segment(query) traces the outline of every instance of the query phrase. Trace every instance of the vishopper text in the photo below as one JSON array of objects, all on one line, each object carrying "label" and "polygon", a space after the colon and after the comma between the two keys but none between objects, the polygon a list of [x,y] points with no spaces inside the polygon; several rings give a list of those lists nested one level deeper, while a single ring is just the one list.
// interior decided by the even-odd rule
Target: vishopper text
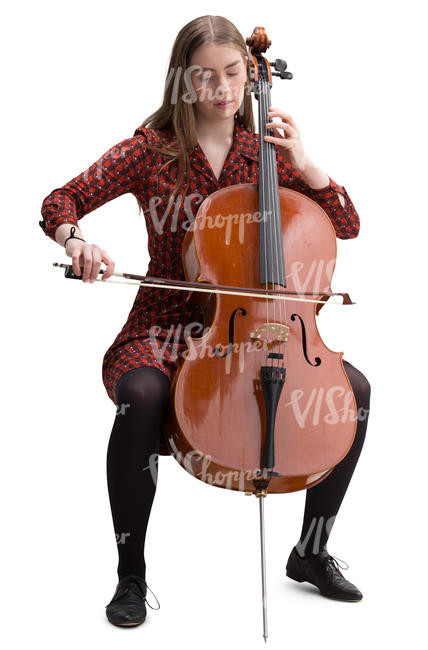
[{"label": "vishopper text", "polygon": [[[206,209],[209,211],[211,200],[198,192],[193,192],[185,195],[180,194],[175,198],[170,197],[161,217],[159,217],[159,208],[165,202],[161,196],[154,196],[149,199],[148,210],[152,223],[157,234],[162,235],[166,224],[168,223],[168,231],[176,232],[179,226],[186,231],[190,228],[195,218],[192,206],[199,206],[205,200]],[[225,244],[229,246],[231,239],[232,226],[239,225],[238,238],[240,244],[245,242],[245,224],[258,223],[271,217],[273,211],[269,210],[262,213],[258,211],[245,213],[221,214],[212,215],[208,214],[198,217],[198,230],[221,228],[225,230]],[[182,207],[187,219],[179,220],[179,214]],[[172,206],[173,210],[171,215]]]},{"label": "vishopper text", "polygon": [[[162,329],[158,326],[152,326],[149,331],[149,340],[158,362],[162,363],[167,349],[170,358],[176,362],[178,356],[189,360],[218,357],[224,361],[224,374],[229,376],[234,357],[238,352],[239,373],[244,372],[245,358],[246,354],[253,352],[265,352],[265,343],[261,340],[228,344],[217,344],[214,348],[203,341],[199,343],[198,350],[191,336],[194,330],[204,336],[210,328],[204,328],[200,322],[192,322],[184,327],[183,335],[186,342],[180,344],[179,339],[183,329],[181,323],[176,327],[170,326],[168,335],[160,346],[158,337]],[[346,389],[341,386],[334,385],[326,389],[322,387],[312,387],[309,393],[301,389],[291,390],[289,402],[284,405],[291,407],[297,425],[303,429],[309,425],[318,426],[321,420],[321,413],[323,413],[322,421],[329,425],[351,421],[366,419],[370,410],[360,406],[356,411],[353,389]],[[170,342],[170,337],[174,335],[174,343]]]},{"label": "vishopper text", "polygon": [[[255,351],[259,352],[264,349],[264,342],[261,340],[231,343],[219,343],[213,347],[205,342],[201,346],[199,343],[199,353],[191,336],[202,332],[203,337],[209,330],[209,328],[203,328],[202,324],[198,322],[192,322],[184,327],[184,332],[181,323],[176,326],[170,326],[168,333],[161,345],[157,337],[161,334],[162,328],[156,325],[151,326],[149,330],[149,340],[157,360],[160,364],[167,355],[175,362],[179,356],[185,359],[192,360],[196,359],[220,357],[225,360],[225,374],[230,374],[232,360],[238,352],[239,371],[244,373],[244,365],[245,355]],[[180,343],[180,338],[182,330],[186,343]],[[174,342],[171,344],[171,337],[174,337]]]},{"label": "vishopper text", "polygon": [[130,403],[126,404],[121,403],[120,405],[117,405],[116,415],[123,415],[126,413],[126,409],[130,407]]},{"label": "vishopper text", "polygon": [[[227,489],[233,489],[238,484],[240,490],[244,491],[246,481],[251,481],[258,476],[260,469],[240,471],[236,470],[224,471],[219,470],[213,473],[208,470],[211,460],[211,456],[207,454],[203,454],[200,450],[192,450],[183,455],[176,447],[173,439],[169,437],[168,441],[174,456],[179,463],[192,475],[209,484],[221,486]],[[149,463],[143,470],[149,470],[153,481],[156,486],[158,473],[158,453],[150,454]],[[195,464],[199,468],[196,472]]]},{"label": "vishopper text", "polygon": [[[170,84],[173,83],[170,99],[170,104],[175,105],[179,101],[192,104],[198,101],[222,101],[224,98],[224,92],[218,85],[214,90],[209,84],[209,80],[204,79],[203,77],[198,79],[198,83],[202,84],[198,88],[199,94],[197,94],[192,80],[192,71],[197,78],[203,72],[203,68],[198,65],[192,65],[185,68],[178,66],[169,70],[166,80],[165,86],[166,90]],[[244,94],[252,95],[254,85],[254,81],[252,81],[244,87]],[[240,88],[232,89],[232,95],[229,99],[237,99]],[[182,76],[184,85],[187,90],[180,95],[180,80]],[[244,109],[244,101],[242,101],[237,111],[242,117]]]},{"label": "vishopper text", "polygon": [[[344,423],[349,421],[364,420],[368,417],[369,410],[361,406],[355,411],[354,395],[353,391],[349,389],[347,390],[340,386],[331,386],[327,390],[323,387],[315,388],[311,389],[309,396],[304,397],[304,391],[300,389],[293,390],[290,395],[290,401],[285,404],[285,406],[291,406],[296,421],[298,425],[302,429],[308,425],[308,417],[311,412],[312,416],[310,423],[314,426],[320,425],[321,420],[320,415],[324,400],[328,408],[328,412],[323,416],[322,421],[331,425],[339,422]],[[338,399],[344,405],[338,408],[336,404]]]}]

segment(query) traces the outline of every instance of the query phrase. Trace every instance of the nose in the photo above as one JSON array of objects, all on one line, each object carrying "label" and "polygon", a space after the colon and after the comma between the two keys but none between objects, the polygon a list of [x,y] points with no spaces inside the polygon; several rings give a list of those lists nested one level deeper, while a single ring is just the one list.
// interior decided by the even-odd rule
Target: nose
[{"label": "nose", "polygon": [[231,100],[233,96],[233,83],[225,76],[220,76],[216,90],[216,95],[220,101],[223,100]]}]

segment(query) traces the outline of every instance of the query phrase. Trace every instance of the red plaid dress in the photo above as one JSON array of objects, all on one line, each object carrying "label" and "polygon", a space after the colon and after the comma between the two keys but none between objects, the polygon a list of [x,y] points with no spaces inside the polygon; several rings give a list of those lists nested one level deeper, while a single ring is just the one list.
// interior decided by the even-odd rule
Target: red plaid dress
[{"label": "red plaid dress", "polygon": [[[183,186],[174,201],[167,203],[177,177],[178,162],[146,148],[144,144],[167,145],[175,141],[172,130],[161,130],[138,127],[131,138],[127,138],[108,150],[86,170],[61,187],[53,190],[43,201],[41,212],[43,219],[39,223],[44,232],[55,241],[55,228],[64,223],[78,225],[78,220],[105,203],[123,194],[131,192],[142,201],[148,235],[148,244],[150,259],[145,275],[186,280],[181,261],[182,242],[186,231],[197,212],[200,203],[211,193],[221,188],[236,184],[258,182],[258,134],[248,131],[235,120],[233,141],[218,180],[198,142],[190,153],[191,174],[188,185]],[[185,349],[184,327],[190,327],[187,332],[197,336],[203,324],[203,316],[199,307],[191,307],[186,302],[187,293],[179,290],[140,287],[125,323],[105,354],[102,363],[102,379],[108,395],[117,406],[115,390],[120,377],[128,370],[143,366],[155,366],[171,380],[177,368],[176,359],[179,352]],[[333,224],[337,237],[344,239],[356,237],[359,231],[359,217],[344,187],[329,178],[329,185],[320,189],[311,189],[297,170],[284,160],[280,150],[276,147],[279,185],[298,191],[316,201],[325,211]],[[169,453],[163,440],[159,452],[165,455]],[[344,208],[338,197],[338,192],[345,198]]]}]

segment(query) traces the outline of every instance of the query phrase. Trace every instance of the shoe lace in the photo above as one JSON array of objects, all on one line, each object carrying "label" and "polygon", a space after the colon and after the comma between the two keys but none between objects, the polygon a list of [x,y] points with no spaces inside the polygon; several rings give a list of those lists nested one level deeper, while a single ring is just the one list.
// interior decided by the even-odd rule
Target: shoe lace
[{"label": "shoe lace", "polygon": [[[131,576],[127,576],[124,580],[122,579],[121,591],[114,598],[109,602],[112,602],[120,597],[121,598],[129,591],[131,591],[138,596],[143,598],[143,599],[151,609],[157,610],[160,609],[160,604],[157,598],[144,579],[140,578],[135,578]],[[152,594],[156,600],[158,607],[152,607],[148,601],[141,586],[142,581],[146,587]]]},{"label": "shoe lace", "polygon": [[[339,570],[339,567],[345,570],[349,568],[349,565],[344,561],[334,556],[329,555],[326,560],[326,564],[335,569]],[[346,566],[343,566],[339,564],[339,562],[343,562]]]}]

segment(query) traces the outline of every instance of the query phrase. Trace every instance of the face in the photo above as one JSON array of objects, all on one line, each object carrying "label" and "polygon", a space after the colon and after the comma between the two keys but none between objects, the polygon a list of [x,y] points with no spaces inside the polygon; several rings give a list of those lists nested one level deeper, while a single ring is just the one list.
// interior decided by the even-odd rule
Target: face
[{"label": "face", "polygon": [[194,108],[196,116],[216,120],[233,116],[238,110],[244,98],[244,87],[247,80],[246,66],[248,57],[242,58],[240,51],[233,47],[210,43],[199,47],[193,54],[189,62],[190,70],[190,78],[196,97]]}]

